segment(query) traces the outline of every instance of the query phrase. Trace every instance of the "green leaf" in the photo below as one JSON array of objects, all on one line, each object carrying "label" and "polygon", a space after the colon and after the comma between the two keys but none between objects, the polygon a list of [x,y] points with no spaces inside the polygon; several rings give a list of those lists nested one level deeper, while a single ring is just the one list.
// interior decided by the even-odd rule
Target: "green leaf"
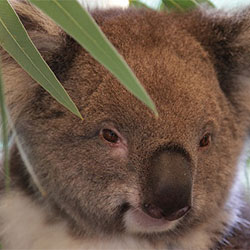
[{"label": "green leaf", "polygon": [[131,7],[142,8],[150,8],[150,7],[143,3],[138,0],[130,0],[129,3],[130,8]]},{"label": "green leaf", "polygon": [[0,44],[29,74],[34,79],[56,99],[60,103],[70,110],[73,113],[82,118],[80,113],[75,105],[52,71],[50,69],[39,53],[30,39],[27,33],[16,14],[10,5],[7,0],[0,0]]},{"label": "green leaf", "polygon": [[1,130],[2,136],[1,135],[3,145],[3,149],[4,163],[3,161],[4,166],[5,184],[5,186],[6,190],[9,190],[10,186],[10,177],[9,162],[9,158],[8,139],[8,133],[7,118],[5,106],[5,102],[3,84],[1,74],[1,66],[0,69],[0,109],[2,128],[2,132]]},{"label": "green leaf", "polygon": [[[200,4],[204,4],[205,3],[213,7],[214,7],[213,3],[211,1],[207,0],[162,0],[163,5],[167,8],[167,10],[172,11],[184,11],[195,8]],[[162,5],[161,9],[165,9],[164,8]]]},{"label": "green leaf", "polygon": [[60,26],[90,53],[93,57],[107,68],[113,75],[117,77],[122,84],[133,94],[150,108],[157,114],[155,105],[145,90],[141,85],[133,73],[124,60],[105,36],[87,11],[83,9],[81,5],[75,0],[60,1],[56,0],[28,0],[53,19]]},{"label": "green leaf", "polygon": [[248,158],[247,161],[247,163],[245,167],[245,178],[246,186],[250,192],[250,158]]}]

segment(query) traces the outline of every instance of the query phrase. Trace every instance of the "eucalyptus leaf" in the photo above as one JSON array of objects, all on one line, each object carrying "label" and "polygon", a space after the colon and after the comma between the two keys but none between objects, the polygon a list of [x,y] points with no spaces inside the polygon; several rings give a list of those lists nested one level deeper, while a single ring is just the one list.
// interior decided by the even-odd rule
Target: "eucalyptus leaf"
[{"label": "eucalyptus leaf", "polygon": [[[210,6],[214,7],[213,3],[211,1],[207,0],[162,0],[163,5],[166,7],[167,10],[172,11],[180,11],[182,12],[191,9],[196,8],[198,5],[203,4],[207,4]],[[161,9],[165,9],[164,8],[162,5]]]},{"label": "eucalyptus leaf", "polygon": [[8,139],[8,131],[7,118],[5,106],[4,90],[1,73],[1,63],[0,65],[0,108],[1,122],[2,132],[1,130],[2,136],[1,136],[3,147],[3,159],[4,159],[3,163],[5,179],[5,186],[6,190],[9,190],[10,186],[10,179],[9,162],[9,158]]},{"label": "eucalyptus leaf", "polygon": [[145,4],[138,0],[130,0],[129,2],[129,6],[139,8],[151,8],[149,6]]},{"label": "eucalyptus leaf", "polygon": [[105,36],[88,12],[82,8],[82,6],[75,0],[60,1],[56,0],[28,0],[33,4],[39,8],[49,16],[80,44],[98,61],[102,64],[133,94],[150,108],[158,115],[155,105],[145,90],[127,64],[124,60]]},{"label": "eucalyptus leaf", "polygon": [[245,169],[246,184],[246,186],[250,192],[250,157],[249,159],[248,157],[247,162]]},{"label": "eucalyptus leaf", "polygon": [[73,113],[82,118],[80,113],[75,105],[65,90],[49,67],[43,59],[38,51],[30,39],[24,27],[13,9],[7,0],[0,0],[0,44],[21,66],[25,70],[29,73],[31,77],[35,80],[46,90],[60,103],[63,105]]}]

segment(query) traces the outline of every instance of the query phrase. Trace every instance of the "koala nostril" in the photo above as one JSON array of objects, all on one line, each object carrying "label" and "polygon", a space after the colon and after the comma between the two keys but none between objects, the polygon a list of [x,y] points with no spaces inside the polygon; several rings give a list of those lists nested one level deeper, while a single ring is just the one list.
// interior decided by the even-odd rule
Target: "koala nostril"
[{"label": "koala nostril", "polygon": [[148,203],[144,203],[143,206],[143,211],[147,213],[147,214],[153,218],[158,219],[159,219],[163,218],[163,213],[162,209],[159,208],[152,204]]},{"label": "koala nostril", "polygon": [[182,217],[189,211],[191,207],[189,206],[185,206],[187,207],[182,208],[175,212],[169,215],[165,216],[165,218],[169,221],[177,220],[178,219]]},{"label": "koala nostril", "polygon": [[191,207],[190,206],[186,206],[174,212],[169,214],[165,213],[164,212],[162,209],[152,204],[148,203],[144,203],[143,206],[143,211],[149,215],[151,217],[157,219],[161,219],[163,218],[169,221],[177,220],[178,219],[182,217],[189,211]]}]

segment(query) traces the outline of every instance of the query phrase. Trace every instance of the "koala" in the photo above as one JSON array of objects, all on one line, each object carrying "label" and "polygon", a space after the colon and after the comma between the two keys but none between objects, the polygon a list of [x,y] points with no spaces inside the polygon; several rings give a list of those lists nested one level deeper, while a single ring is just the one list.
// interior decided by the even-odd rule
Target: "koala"
[{"label": "koala", "polygon": [[[4,249],[164,249],[169,250],[250,249],[249,208],[241,179],[247,152],[250,122],[250,9],[227,13],[217,10],[193,10],[186,13],[169,13],[143,9],[112,9],[91,11],[92,15],[102,30],[126,61],[154,101],[159,114],[158,118],[119,83],[117,79],[100,64],[92,58],[90,54],[45,15],[25,1],[10,1],[37,48],[76,104],[84,118],[83,122],[59,104],[24,71],[4,50],[0,50],[7,107],[24,153],[20,154],[14,142],[10,149],[11,189],[7,192],[1,187],[0,202],[0,241]],[[46,194],[40,193],[29,170],[24,163],[25,158],[29,160],[33,172]]]}]

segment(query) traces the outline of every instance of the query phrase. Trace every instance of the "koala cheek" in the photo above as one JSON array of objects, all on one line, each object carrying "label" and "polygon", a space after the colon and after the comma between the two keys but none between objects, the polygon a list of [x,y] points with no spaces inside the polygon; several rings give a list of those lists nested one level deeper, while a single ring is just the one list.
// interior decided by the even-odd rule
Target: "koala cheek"
[{"label": "koala cheek", "polygon": [[115,158],[121,159],[122,160],[126,160],[128,157],[128,149],[127,144],[123,143],[119,143],[119,145],[112,147],[111,146],[110,152],[111,156]]}]

